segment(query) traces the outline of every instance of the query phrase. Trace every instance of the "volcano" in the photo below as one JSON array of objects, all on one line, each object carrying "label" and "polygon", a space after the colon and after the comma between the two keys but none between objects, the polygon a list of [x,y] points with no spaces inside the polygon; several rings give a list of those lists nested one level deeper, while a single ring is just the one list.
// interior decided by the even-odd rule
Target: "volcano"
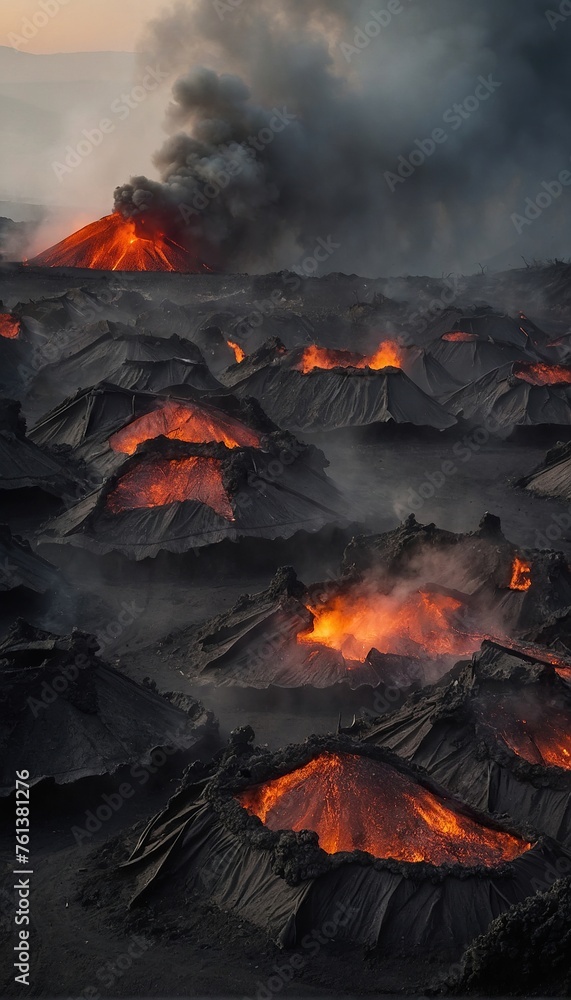
[{"label": "volcano", "polygon": [[162,271],[188,273],[210,273],[212,269],[197,256],[184,248],[164,234],[131,219],[126,219],[119,213],[115,212],[84,227],[30,260],[30,265],[40,267],[79,268],[112,271]]},{"label": "volcano", "polygon": [[571,426],[571,367],[519,362],[499,367],[459,390],[447,399],[446,404],[451,412],[471,423],[491,429],[500,437],[509,437],[518,426]]},{"label": "volcano", "polygon": [[315,532],[330,524],[345,525],[348,512],[344,501],[324,472],[327,462],[321,453],[280,432],[272,432],[264,437],[263,448],[237,447],[230,449],[222,444],[192,444],[160,437],[140,445],[134,455],[127,457],[101,488],[46,525],[42,539],[44,543],[71,544],[101,554],[117,551],[134,560],[154,557],[161,551],[181,553],[226,541],[237,541],[244,538],[290,538],[299,531]]},{"label": "volcano", "polygon": [[456,955],[501,912],[535,892],[537,878],[547,860],[568,859],[565,849],[544,837],[538,844],[454,799],[422,773],[388,752],[341,737],[312,737],[303,744],[272,753],[247,746],[251,730],[234,735],[222,764],[213,765],[193,784],[186,784],[146,828],[122,872],[137,878],[135,902],[151,891],[170,900],[174,911],[179,904],[176,885],[190,883],[193,893],[257,926],[283,948],[294,947],[317,927],[329,927],[328,936],[336,948],[351,946],[392,955],[408,955],[437,950]]},{"label": "volcano", "polygon": [[533,473],[520,481],[519,485],[538,495],[548,497],[557,497],[567,501],[571,501],[571,443],[559,443],[548,452],[544,461]]},{"label": "volcano", "polygon": [[139,445],[159,437],[199,444],[214,443],[224,444],[229,450],[244,447],[260,447],[263,434],[277,430],[253,402],[243,403],[228,395],[216,396],[182,386],[161,394],[134,391],[103,382],[90,389],[81,391],[44,416],[31,431],[32,440],[44,447],[57,448],[64,446],[72,448],[74,460],[104,475],[108,475],[120,466],[126,455],[134,455]]},{"label": "volcano", "polygon": [[[129,766],[151,764],[156,748],[170,748],[171,753],[185,754],[191,760],[216,733],[213,717],[191,699],[179,698],[182,708],[131,681],[97,657],[98,639],[75,630],[70,636],[58,636],[18,621],[0,643],[0,744],[3,749],[0,773],[0,796],[8,795],[13,791],[20,753],[26,752],[31,785],[49,779],[57,785],[69,786],[83,779],[112,775]],[[57,696],[48,704],[42,701],[46,686],[50,691],[58,678],[68,682],[56,686]]]},{"label": "volcano", "polygon": [[549,651],[539,648],[526,654],[487,641],[471,663],[461,663],[438,684],[412,697],[397,712],[365,726],[361,736],[366,743],[390,748],[408,760],[427,768],[431,775],[449,790],[477,808],[485,808],[493,814],[510,816],[517,824],[537,829],[571,846],[571,687],[558,670],[549,664]]},{"label": "volcano", "polygon": [[[288,351],[278,338],[269,341],[239,364],[233,366],[219,377],[240,397],[253,396],[277,424],[295,433],[327,431],[348,427],[362,427],[377,424],[409,424],[443,430],[455,425],[455,419],[415,384],[404,372],[398,346],[391,343],[380,347],[376,356],[367,357],[349,352],[312,347]],[[373,369],[371,363],[382,367]]]},{"label": "volcano", "polygon": [[327,689],[339,684],[354,691],[364,685],[405,689],[440,678],[462,656],[471,656],[491,633],[516,647],[526,644],[528,631],[558,609],[561,613],[571,602],[571,574],[563,555],[534,551],[522,553],[503,537],[499,523],[488,515],[474,534],[458,535],[409,520],[397,530],[378,536],[362,536],[350,543],[343,558],[341,572],[335,581],[306,587],[291,568],[282,568],[264,592],[242,596],[233,608],[216,617],[181,630],[144,652],[150,663],[181,671],[197,684],[265,689],[270,687]]}]

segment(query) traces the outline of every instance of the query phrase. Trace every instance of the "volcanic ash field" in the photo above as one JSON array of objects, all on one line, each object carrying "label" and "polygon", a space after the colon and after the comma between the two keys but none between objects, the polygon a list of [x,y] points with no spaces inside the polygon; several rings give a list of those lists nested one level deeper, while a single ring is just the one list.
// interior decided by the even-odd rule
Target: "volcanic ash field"
[{"label": "volcanic ash field", "polygon": [[[291,275],[223,276],[166,235],[143,232],[114,212],[23,265],[3,265],[0,316],[0,813],[6,843],[12,844],[16,770],[29,769],[33,826],[33,996],[99,996],[388,994],[396,992],[565,993],[571,984],[571,439],[570,266],[561,264],[455,280],[453,302],[450,284],[427,278],[372,280],[340,275],[301,280]],[[13,988],[12,898],[0,896],[4,995]],[[105,985],[106,962],[120,968]]]}]

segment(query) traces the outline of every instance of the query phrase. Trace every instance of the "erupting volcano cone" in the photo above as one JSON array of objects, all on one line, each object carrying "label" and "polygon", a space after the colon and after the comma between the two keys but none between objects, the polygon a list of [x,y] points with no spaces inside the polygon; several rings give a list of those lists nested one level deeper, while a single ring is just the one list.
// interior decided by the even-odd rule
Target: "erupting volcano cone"
[{"label": "erupting volcano cone", "polygon": [[116,212],[81,229],[33,258],[29,263],[36,266],[79,268],[128,271],[167,271],[189,273],[211,272],[211,268],[198,257],[162,233],[142,233],[133,221]]}]

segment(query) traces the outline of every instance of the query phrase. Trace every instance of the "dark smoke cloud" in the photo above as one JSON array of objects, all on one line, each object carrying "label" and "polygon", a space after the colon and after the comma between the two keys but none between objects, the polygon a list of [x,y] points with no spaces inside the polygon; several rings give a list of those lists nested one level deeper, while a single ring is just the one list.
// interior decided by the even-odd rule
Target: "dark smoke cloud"
[{"label": "dark smoke cloud", "polygon": [[[571,162],[571,140],[567,142],[571,92],[571,62],[568,58],[571,19],[549,26],[543,0],[432,0],[406,0],[374,37],[358,53],[347,48],[375,12],[386,22],[387,2],[344,0],[229,0],[191,0],[178,4],[150,26],[141,48],[162,66],[178,74],[166,118],[167,140],[154,159],[161,181],[137,177],[116,192],[116,204],[126,215],[155,212],[187,242],[205,241],[229,268],[254,271],[292,265],[330,236],[339,245],[322,269],[378,273],[474,270],[477,261],[490,260],[512,244],[523,253],[533,246],[537,257],[552,252],[567,256],[571,188],[566,188],[519,237],[512,218]],[[422,140],[429,150],[431,133],[440,127],[448,138],[392,192],[386,179]],[[474,97],[480,76],[500,85],[465,118],[442,117],[453,105]]]}]

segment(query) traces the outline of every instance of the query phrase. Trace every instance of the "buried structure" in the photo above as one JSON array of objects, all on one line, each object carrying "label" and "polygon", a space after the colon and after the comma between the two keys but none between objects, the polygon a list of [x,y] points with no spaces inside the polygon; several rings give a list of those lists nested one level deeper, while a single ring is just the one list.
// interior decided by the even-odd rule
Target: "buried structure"
[{"label": "buried structure", "polygon": [[571,661],[544,647],[529,645],[525,655],[487,641],[471,662],[459,663],[439,684],[412,695],[398,711],[377,721],[355,723],[352,729],[368,745],[382,746],[425,768],[437,782],[468,803],[495,816],[507,816],[518,825],[531,826],[571,847]]},{"label": "buried structure", "polygon": [[123,776],[131,769],[153,764],[160,748],[164,760],[177,754],[190,761],[216,736],[217,728],[210,713],[205,712],[200,704],[184,696],[172,696],[173,702],[161,697],[149,688],[135,684],[97,657],[98,640],[77,630],[64,637],[34,628],[19,619],[0,643],[0,796],[7,796],[13,791],[16,773],[25,757],[31,785],[49,781],[52,786],[71,786],[82,780]]},{"label": "buried structure", "polygon": [[485,931],[493,918],[536,891],[548,865],[571,864],[571,854],[553,841],[503,826],[455,800],[423,773],[390,753],[343,737],[313,737],[304,744],[276,752],[251,750],[244,742],[253,732],[235,735],[225,762],[177,793],[143,833],[122,872],[136,877],[135,900],[141,903],[151,893],[171,897],[180,890],[207,897],[210,903],[258,926],[283,948],[299,946],[318,927],[335,945],[356,946],[392,956],[431,952],[445,956],[457,955],[475,936]]},{"label": "buried structure", "polygon": [[18,498],[31,497],[39,504],[49,497],[61,498],[65,493],[77,494],[78,484],[73,474],[52,456],[45,452],[26,435],[26,424],[21,415],[21,403],[14,401],[0,398],[0,501],[12,494],[17,494]]},{"label": "buried structure", "polygon": [[[229,369],[221,378],[239,397],[251,396],[257,399],[268,414],[278,425],[294,432],[315,432],[382,424],[407,424],[432,428],[441,431],[455,425],[456,419],[425,393],[404,371],[400,348],[392,343],[381,344],[377,353],[368,357],[349,352],[310,347],[288,351],[278,339],[267,342],[257,351]],[[442,393],[447,392],[455,382],[443,373],[439,383]],[[427,379],[427,369],[421,364],[419,369]],[[431,373],[437,382],[439,374]]]},{"label": "buried structure", "polygon": [[[560,442],[548,452],[542,465],[531,474],[520,481],[519,485],[539,496],[559,498],[565,501],[571,502],[571,443],[564,443]],[[562,533],[560,527],[567,531],[571,524],[571,519],[566,515],[560,515],[568,518],[567,522],[557,526],[553,533],[557,532],[557,538],[560,538]]]},{"label": "buried structure", "polygon": [[43,595],[58,586],[58,572],[55,567],[33,552],[28,542],[17,536],[13,536],[8,526],[0,524],[0,593],[5,594],[12,592],[20,593],[23,603],[29,599],[31,595]]},{"label": "buried structure", "polygon": [[45,447],[72,449],[73,459],[92,470],[107,475],[120,466],[127,456],[134,454],[140,444],[161,437],[196,444],[219,443],[231,450],[243,447],[260,447],[264,435],[278,430],[265,416],[255,401],[240,401],[228,394],[215,396],[182,385],[160,394],[126,389],[105,382],[86,390],[82,390],[40,419],[31,432],[32,439]]},{"label": "buried structure", "polygon": [[571,366],[555,365],[544,363],[518,362],[490,371],[476,381],[459,390],[447,399],[446,405],[457,417],[486,428],[501,437],[508,437],[517,427],[571,426]]},{"label": "buried structure", "polygon": [[[571,573],[564,557],[559,553],[519,550],[503,537],[498,519],[487,514],[476,532],[460,535],[420,524],[412,517],[391,533],[355,538],[346,550],[339,579],[306,587],[291,569],[281,569],[265,592],[243,596],[232,609],[200,625],[171,634],[145,653],[150,660],[180,671],[202,685],[253,687],[328,688],[340,683],[352,688],[384,685],[403,689],[439,679],[462,656],[476,652],[485,636],[516,637],[571,605]],[[510,640],[517,649],[518,638]]]},{"label": "buried structure", "polygon": [[45,526],[41,542],[82,547],[100,555],[116,551],[136,561],[155,556],[160,552],[183,553],[226,541],[234,542],[243,539],[289,539],[300,531],[314,533],[329,525],[346,526],[348,512],[345,502],[325,473],[326,459],[315,447],[302,444],[288,434],[275,431],[264,435],[258,447],[229,447],[225,444],[191,444],[162,436],[139,445],[131,457],[125,456],[121,465],[102,487]]}]

